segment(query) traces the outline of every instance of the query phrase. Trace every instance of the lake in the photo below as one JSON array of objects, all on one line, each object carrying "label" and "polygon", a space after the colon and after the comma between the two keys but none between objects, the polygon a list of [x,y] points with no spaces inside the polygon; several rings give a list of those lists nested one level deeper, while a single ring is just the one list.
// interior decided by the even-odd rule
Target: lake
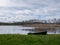
[{"label": "lake", "polygon": [[47,35],[48,34],[60,34],[60,28],[56,28],[52,29],[48,29]]},{"label": "lake", "polygon": [[0,26],[0,34],[26,34],[30,32],[31,31],[25,30],[22,29],[34,29],[34,27],[29,27],[17,26]]},{"label": "lake", "polygon": [[[26,34],[26,35],[30,32],[34,32],[35,30],[34,29],[36,28],[32,27],[28,27],[18,26],[0,26],[0,34]],[[54,29],[47,29],[47,34],[60,34],[60,28],[56,28]]]}]

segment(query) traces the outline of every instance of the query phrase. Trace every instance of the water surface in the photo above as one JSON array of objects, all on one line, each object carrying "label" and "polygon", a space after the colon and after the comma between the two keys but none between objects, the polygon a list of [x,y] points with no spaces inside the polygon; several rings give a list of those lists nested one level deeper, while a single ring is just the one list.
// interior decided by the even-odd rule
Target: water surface
[{"label": "water surface", "polygon": [[[30,32],[35,32],[35,28],[33,27],[29,27],[17,26],[0,26],[0,34],[28,34]],[[60,28],[56,28],[54,29],[47,29],[47,34],[60,34]]]},{"label": "water surface", "polygon": [[22,29],[35,29],[33,27],[29,27],[17,26],[0,26],[0,34],[26,34],[30,32],[31,31],[25,30]]}]

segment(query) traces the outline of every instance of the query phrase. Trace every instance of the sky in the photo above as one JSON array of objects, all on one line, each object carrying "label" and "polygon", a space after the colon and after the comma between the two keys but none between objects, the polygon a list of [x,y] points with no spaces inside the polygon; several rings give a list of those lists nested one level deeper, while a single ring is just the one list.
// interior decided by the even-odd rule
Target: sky
[{"label": "sky", "polygon": [[58,18],[56,19],[60,18],[60,0],[0,0],[0,22],[8,22],[21,21],[25,20],[38,19],[49,19]]}]

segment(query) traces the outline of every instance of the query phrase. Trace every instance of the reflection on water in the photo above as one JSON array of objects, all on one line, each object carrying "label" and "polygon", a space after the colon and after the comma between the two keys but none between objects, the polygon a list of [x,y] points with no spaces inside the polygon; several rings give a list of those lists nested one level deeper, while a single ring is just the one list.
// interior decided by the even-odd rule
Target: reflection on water
[{"label": "reflection on water", "polygon": [[53,29],[48,29],[47,35],[48,34],[60,34],[60,28],[57,28]]},{"label": "reflection on water", "polygon": [[[29,27],[17,26],[0,26],[0,34],[28,34],[30,32],[35,32],[35,28],[33,27]],[[47,34],[60,34],[60,28],[56,28],[54,29],[47,29]],[[45,28],[45,30],[46,30],[46,29]]]},{"label": "reflection on water", "polygon": [[0,26],[0,34],[26,34],[30,32],[27,30],[28,31],[22,29],[34,29],[33,27],[29,27],[17,26]]}]

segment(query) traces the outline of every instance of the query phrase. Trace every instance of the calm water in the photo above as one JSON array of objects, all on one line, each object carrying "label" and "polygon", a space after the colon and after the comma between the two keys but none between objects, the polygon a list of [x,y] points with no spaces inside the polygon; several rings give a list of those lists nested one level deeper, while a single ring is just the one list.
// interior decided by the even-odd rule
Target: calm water
[{"label": "calm water", "polygon": [[[32,27],[28,27],[18,26],[0,26],[0,34],[28,34],[30,32],[34,32],[34,29],[36,28]],[[48,34],[60,34],[60,28],[57,28],[53,29],[48,29],[47,35]],[[23,30],[23,29],[27,29],[28,30]]]},{"label": "calm water", "polygon": [[53,29],[48,29],[47,35],[48,34],[60,34],[60,28],[57,28]]},{"label": "calm water", "polygon": [[30,32],[31,31],[25,30],[22,29],[34,29],[34,27],[29,27],[17,26],[0,26],[0,34],[26,34]]}]

